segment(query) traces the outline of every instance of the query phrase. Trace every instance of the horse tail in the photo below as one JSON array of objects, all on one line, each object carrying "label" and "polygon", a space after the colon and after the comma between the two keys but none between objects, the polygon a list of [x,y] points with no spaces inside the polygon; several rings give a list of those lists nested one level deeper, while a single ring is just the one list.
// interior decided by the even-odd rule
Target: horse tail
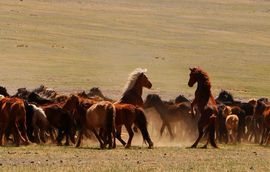
[{"label": "horse tail", "polygon": [[109,104],[109,106],[108,104],[106,108],[107,110],[107,118],[106,123],[108,134],[114,133],[115,127],[115,108],[113,104]]},{"label": "horse tail", "polygon": [[142,109],[138,108],[136,108],[135,111],[136,115],[135,124],[137,125],[141,132],[143,137],[144,141],[147,141],[149,145],[149,148],[152,148],[153,147],[153,143],[151,139],[150,138],[147,128],[147,122],[146,117]]},{"label": "horse tail", "polygon": [[215,130],[216,116],[211,116],[210,119],[209,131],[210,133],[209,132],[210,138],[210,143],[214,148],[218,148],[218,147],[215,141]]}]

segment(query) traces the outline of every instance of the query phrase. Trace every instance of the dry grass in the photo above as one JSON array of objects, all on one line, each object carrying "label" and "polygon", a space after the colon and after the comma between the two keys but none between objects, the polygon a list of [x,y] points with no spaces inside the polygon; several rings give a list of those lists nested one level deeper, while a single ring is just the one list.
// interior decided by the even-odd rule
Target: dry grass
[{"label": "dry grass", "polygon": [[43,145],[44,146],[34,145],[23,147],[1,147],[0,150],[1,155],[0,164],[0,171],[269,171],[270,155],[270,148],[247,144],[241,145],[221,145],[221,149],[188,149],[184,147],[157,147],[150,150],[145,147],[141,147],[135,146],[128,150],[124,149],[123,147],[119,147],[115,150],[98,150],[95,143],[78,149],[70,147],[62,147]]}]

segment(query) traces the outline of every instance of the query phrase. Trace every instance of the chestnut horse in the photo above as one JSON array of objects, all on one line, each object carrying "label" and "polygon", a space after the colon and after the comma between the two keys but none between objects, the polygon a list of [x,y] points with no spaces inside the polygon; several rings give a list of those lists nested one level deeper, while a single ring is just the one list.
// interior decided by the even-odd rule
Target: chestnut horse
[{"label": "chestnut horse", "polygon": [[[109,150],[110,148],[114,148],[116,147],[115,140],[115,110],[114,106],[111,102],[107,101],[102,101],[95,104],[94,104],[87,110],[86,115],[86,128],[90,130],[94,133],[100,144],[101,149],[105,148],[108,143],[109,145]],[[97,130],[97,129],[99,129],[99,135]]]},{"label": "chestnut horse", "polygon": [[197,88],[195,92],[195,99],[192,101],[191,106],[191,113],[194,117],[194,106],[197,106],[198,111],[201,115],[199,120],[198,123],[198,127],[199,135],[197,139],[193,145],[192,144],[191,148],[196,148],[200,140],[204,134],[209,134],[208,140],[207,141],[203,148],[207,148],[208,142],[209,141],[211,142],[210,143],[214,148],[218,148],[215,141],[215,125],[216,117],[218,112],[216,103],[214,98],[211,92],[211,85],[210,80],[208,74],[201,69],[199,68],[190,68],[190,77],[188,82],[188,86],[191,87],[197,82]]},{"label": "chestnut horse", "polygon": [[[114,104],[131,104],[136,106],[143,107],[143,102],[142,95],[143,87],[145,87],[149,89],[152,87],[152,83],[150,82],[145,74],[147,71],[147,69],[136,68],[133,72],[129,74],[128,80],[124,88],[124,90],[121,98]],[[116,138],[124,145],[127,144],[122,140],[123,139],[119,140],[119,137]],[[117,132],[121,131],[121,127],[122,126],[118,126]],[[121,135],[121,132],[120,133],[116,133],[117,136]],[[135,132],[137,130],[136,125],[134,128]],[[118,115],[117,113],[116,116]]]},{"label": "chestnut horse", "polygon": [[123,103],[132,104],[141,107],[143,106],[143,102],[142,95],[143,87],[145,87],[149,89],[152,87],[152,83],[150,82],[145,74],[148,71],[145,69],[137,68],[130,74],[127,82],[124,89],[124,92],[121,98],[118,102],[119,103]]},{"label": "chestnut horse", "polygon": [[[16,146],[20,146],[20,141],[22,140],[24,144],[29,144],[29,140],[27,136],[26,129],[26,113],[24,103],[24,101],[20,99],[16,98],[4,98],[0,100],[0,145],[2,145],[3,135],[6,134],[7,138],[10,132],[12,132]],[[22,131],[18,130],[20,125]]]},{"label": "chestnut horse", "polygon": [[[115,106],[116,112],[115,125],[117,130],[116,137],[126,148],[129,148],[131,146],[131,142],[134,135],[134,133],[132,129],[133,124],[140,129],[142,135],[145,142],[146,141],[148,144],[148,148],[152,148],[153,147],[153,143],[151,139],[150,138],[147,128],[147,121],[144,113],[142,109],[131,104],[116,103]],[[129,137],[127,144],[122,140],[121,135],[121,126],[124,125],[125,125],[126,130],[128,131]]]}]

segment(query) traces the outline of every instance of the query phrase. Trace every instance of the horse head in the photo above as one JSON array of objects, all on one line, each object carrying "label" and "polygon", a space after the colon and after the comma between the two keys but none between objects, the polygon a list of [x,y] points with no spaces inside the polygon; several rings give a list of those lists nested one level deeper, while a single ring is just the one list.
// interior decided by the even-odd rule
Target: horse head
[{"label": "horse head", "polygon": [[159,95],[155,94],[148,94],[144,103],[144,108],[148,108],[157,106],[158,105],[162,104],[162,101]]},{"label": "horse head", "polygon": [[254,113],[254,117],[256,118],[261,117],[263,113],[266,108],[266,104],[262,101],[257,101],[256,104]]},{"label": "horse head", "polygon": [[197,73],[197,68],[189,68],[190,72],[189,76],[190,76],[188,83],[189,88],[190,87],[194,87],[193,86],[198,80],[197,76],[198,72]]},{"label": "horse head", "polygon": [[6,97],[9,97],[10,96],[7,92],[6,88],[1,86],[0,87],[0,94]]},{"label": "horse head", "polygon": [[232,114],[232,110],[231,107],[227,106],[224,106],[223,111],[223,113],[222,113],[225,118],[230,115]]},{"label": "horse head", "polygon": [[151,89],[152,85],[152,84],[149,80],[147,76],[143,73],[142,72],[138,78],[139,83],[140,82],[142,86],[147,88],[150,89]]},{"label": "horse head", "polygon": [[217,98],[216,99],[217,101],[224,102],[234,102],[234,99],[231,93],[225,90],[222,90],[219,94]]},{"label": "horse head", "polygon": [[98,88],[100,87],[94,87],[90,89],[88,94],[86,94],[90,97],[99,96],[100,97],[104,97],[104,96],[100,89]]},{"label": "horse head", "polygon": [[63,109],[64,109],[71,112],[79,105],[79,98],[77,96],[73,95],[71,95],[66,101],[66,102],[63,107]]}]

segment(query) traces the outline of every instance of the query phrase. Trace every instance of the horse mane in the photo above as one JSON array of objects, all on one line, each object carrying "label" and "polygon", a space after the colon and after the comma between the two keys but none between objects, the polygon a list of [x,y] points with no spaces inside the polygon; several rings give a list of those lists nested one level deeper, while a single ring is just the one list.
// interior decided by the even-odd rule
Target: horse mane
[{"label": "horse mane", "polygon": [[147,69],[137,68],[132,72],[130,73],[127,81],[123,90],[123,95],[125,94],[133,88],[138,78],[142,73],[146,73],[147,71]]},{"label": "horse mane", "polygon": [[198,68],[193,68],[195,69],[194,73],[199,74],[199,76],[201,77],[200,80],[201,78],[204,82],[204,86],[205,85],[209,86],[210,89],[211,85],[210,80],[208,73],[202,70],[201,68],[197,67]]},{"label": "horse mane", "polygon": [[42,108],[38,107],[34,104],[30,104],[33,108],[35,111],[39,111],[46,119],[47,117],[44,110]]}]

